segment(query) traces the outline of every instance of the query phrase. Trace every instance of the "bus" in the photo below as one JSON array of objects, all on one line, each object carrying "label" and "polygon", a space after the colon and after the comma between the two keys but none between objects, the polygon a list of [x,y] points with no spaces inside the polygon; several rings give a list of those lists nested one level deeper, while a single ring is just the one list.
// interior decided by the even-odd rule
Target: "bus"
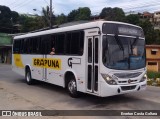
[{"label": "bus", "polygon": [[[52,29],[47,30],[28,33],[14,37],[13,42],[12,67],[13,71],[25,76],[25,79],[28,85],[33,84],[34,80],[39,80],[66,88],[66,89],[71,97],[78,97],[80,92],[95,95],[100,97],[104,97],[140,91],[146,89],[147,76],[146,73],[146,60],[145,43],[145,39],[143,31],[141,27],[127,23],[110,21],[104,21],[95,21],[67,26],[59,27]],[[54,49],[54,53],[50,55],[51,50]]]}]

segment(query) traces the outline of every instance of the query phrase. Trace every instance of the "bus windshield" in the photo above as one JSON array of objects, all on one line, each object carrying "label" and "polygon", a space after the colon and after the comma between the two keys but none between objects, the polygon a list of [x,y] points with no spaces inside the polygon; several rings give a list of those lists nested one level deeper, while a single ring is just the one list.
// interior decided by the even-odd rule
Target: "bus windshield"
[{"label": "bus windshield", "polygon": [[121,36],[114,36],[104,35],[103,38],[103,53],[102,57],[103,63],[107,68],[121,70],[133,70],[137,69],[144,68],[146,64],[145,57],[145,41],[144,39],[136,38],[127,37]]}]

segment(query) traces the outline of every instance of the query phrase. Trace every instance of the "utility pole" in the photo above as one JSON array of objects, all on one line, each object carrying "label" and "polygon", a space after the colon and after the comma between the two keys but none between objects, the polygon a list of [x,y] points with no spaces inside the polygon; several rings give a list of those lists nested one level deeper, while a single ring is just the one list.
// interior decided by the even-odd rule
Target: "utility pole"
[{"label": "utility pole", "polygon": [[52,0],[50,0],[50,28],[52,28]]}]

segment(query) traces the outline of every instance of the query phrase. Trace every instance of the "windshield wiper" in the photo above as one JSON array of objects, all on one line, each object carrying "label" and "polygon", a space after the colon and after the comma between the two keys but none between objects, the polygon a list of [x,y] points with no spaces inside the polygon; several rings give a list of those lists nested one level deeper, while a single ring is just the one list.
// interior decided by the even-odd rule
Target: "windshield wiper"
[{"label": "windshield wiper", "polygon": [[124,50],[123,44],[122,44],[121,40],[120,40],[118,35],[115,35],[114,37],[120,49],[120,50]]}]

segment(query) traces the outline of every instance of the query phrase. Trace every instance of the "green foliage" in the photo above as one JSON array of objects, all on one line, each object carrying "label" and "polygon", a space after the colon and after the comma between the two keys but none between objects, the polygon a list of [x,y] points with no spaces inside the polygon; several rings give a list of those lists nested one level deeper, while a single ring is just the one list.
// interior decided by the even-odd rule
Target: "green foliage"
[{"label": "green foliage", "polygon": [[160,78],[160,72],[155,72],[149,71],[148,70],[147,75],[149,79],[153,79]]},{"label": "green foliage", "polygon": [[140,21],[139,15],[137,14],[131,14],[127,16],[126,17],[126,22],[136,25],[138,25]]},{"label": "green foliage", "polygon": [[120,22],[125,21],[125,15],[124,11],[120,8],[114,7],[116,8],[112,8],[108,7],[109,8],[103,8],[100,14],[100,17],[103,19],[110,21],[122,21]]},{"label": "green foliage", "polygon": [[69,13],[67,18],[68,22],[82,20],[89,20],[91,15],[91,12],[89,8],[87,7],[82,7],[84,8],[80,8],[76,10],[73,10]]},{"label": "green foliage", "polygon": [[87,7],[82,7],[84,8],[79,8],[78,11],[78,13],[75,19],[78,20],[89,20],[90,18],[91,12],[89,8]]},{"label": "green foliage", "polygon": [[160,86],[160,72],[154,72],[148,71],[147,74],[148,78],[147,83],[147,85],[156,86]]},{"label": "green foliage", "polygon": [[17,24],[19,20],[19,14],[17,12],[13,11],[12,10],[11,15],[13,24]]},{"label": "green foliage", "polygon": [[154,44],[155,43],[154,32],[154,28],[150,21],[148,20],[141,20],[138,25],[142,27],[144,31],[144,33],[146,40],[146,44]]},{"label": "green foliage", "polygon": [[59,15],[56,17],[56,24],[59,25],[67,22],[67,17],[63,14]]},{"label": "green foliage", "polygon": [[160,30],[159,29],[155,29],[157,30],[154,30],[154,36],[155,44],[159,44],[160,46]]},{"label": "green foliage", "polygon": [[43,6],[42,11],[42,15],[43,25],[47,27],[48,25],[49,27],[50,22],[50,18],[49,14],[50,14],[49,6],[48,5],[45,9]]},{"label": "green foliage", "polygon": [[42,28],[43,28],[43,25],[42,18],[38,16],[36,17],[31,17],[24,14],[20,15],[19,19],[19,23],[22,24],[21,31],[22,32],[27,32]]},{"label": "green foliage", "polygon": [[11,11],[9,7],[3,6],[0,5],[0,13],[1,11],[0,16],[0,26],[3,27],[11,27],[12,25],[11,18],[12,16]]}]

